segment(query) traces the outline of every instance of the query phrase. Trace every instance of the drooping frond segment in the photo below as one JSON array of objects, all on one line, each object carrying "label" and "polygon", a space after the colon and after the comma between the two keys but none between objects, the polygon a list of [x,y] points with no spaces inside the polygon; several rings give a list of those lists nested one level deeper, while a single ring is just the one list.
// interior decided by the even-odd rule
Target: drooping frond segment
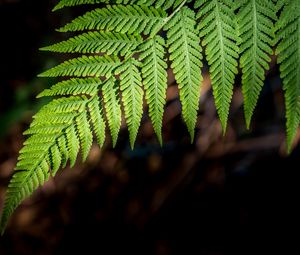
[{"label": "drooping frond segment", "polygon": [[140,64],[137,60],[133,59],[129,59],[123,66],[116,70],[116,74],[120,74],[120,88],[122,92],[122,99],[124,108],[125,116],[128,128],[130,139],[131,148],[134,148],[134,144],[136,139],[140,124],[143,112],[143,97],[142,82],[142,78],[140,72],[138,68]]},{"label": "drooping frond segment", "polygon": [[273,23],[276,19],[275,4],[270,0],[246,0],[241,2],[241,6],[238,15],[238,19],[239,31],[241,39],[240,52],[241,52],[240,63],[242,70],[242,87],[244,98],[244,109],[247,128],[249,128],[252,116],[257,103],[258,98],[265,80],[265,71],[269,69],[269,63],[271,60],[270,56],[273,52],[272,45],[274,38],[274,28]]},{"label": "drooping frond segment", "polygon": [[50,69],[39,75],[41,77],[51,77],[66,76],[73,77],[71,76],[82,77],[87,77],[91,76],[102,77],[109,77],[113,69],[117,67],[120,63],[119,58],[112,56],[81,56],[83,57],[76,58],[66,61],[63,63]]},{"label": "drooping frond segment", "polygon": [[226,130],[227,122],[235,77],[238,71],[237,68],[238,48],[237,44],[238,38],[236,19],[234,12],[234,2],[231,0],[214,0],[210,1],[202,0],[197,0],[194,7],[199,8],[197,15],[198,20],[198,28],[200,31],[200,37],[203,38],[202,44],[206,47],[205,53],[210,67],[209,69],[217,111],[220,118],[224,133]]},{"label": "drooping frond segment", "polygon": [[120,130],[122,117],[120,102],[119,97],[117,83],[116,79],[113,77],[111,77],[103,84],[102,91],[104,101],[104,105],[106,113],[106,116],[111,135],[112,139],[113,146],[115,146],[117,142],[118,136]]},{"label": "drooping frond segment", "polygon": [[157,35],[154,38],[147,41],[140,47],[141,53],[140,58],[142,61],[142,72],[143,82],[146,93],[146,97],[147,103],[149,107],[149,115],[151,119],[154,129],[160,143],[162,145],[162,135],[161,133],[164,108],[166,101],[167,79],[167,64],[165,60],[165,41],[161,36]]},{"label": "drooping frond segment", "polygon": [[289,152],[291,149],[293,140],[297,132],[300,122],[300,2],[293,0],[286,1],[276,26],[276,40],[278,44],[276,51],[278,55],[278,62],[280,65],[280,71],[283,82],[285,93],[286,116],[287,122],[286,121],[287,131],[287,141]]},{"label": "drooping frond segment", "polygon": [[137,46],[141,44],[142,40],[141,36],[137,34],[129,35],[123,33],[107,32],[102,31],[98,32],[91,32],[85,33],[67,40],[47,47],[41,48],[41,50],[56,52],[65,53],[104,53],[124,56],[130,54]]},{"label": "drooping frond segment", "polygon": [[183,7],[170,21],[165,27],[167,31],[167,42],[169,49],[171,64],[179,89],[182,108],[182,112],[183,118],[187,125],[192,142],[194,138],[194,131],[197,119],[197,112],[199,107],[200,89],[202,78],[201,74],[202,60],[201,50],[195,26],[195,15],[193,11],[187,7]]},{"label": "drooping frond segment", "polygon": [[131,34],[138,33],[142,33],[146,35],[157,32],[161,27],[164,23],[165,19],[167,15],[166,12],[159,8],[157,9],[153,7],[142,6],[134,5],[114,5],[91,11],[82,16],[75,19],[68,24],[58,30],[58,31],[63,32],[73,31],[94,30],[92,29],[112,31]]},{"label": "drooping frond segment", "polygon": [[14,210],[19,204],[23,200],[31,194],[36,189],[47,181],[50,175],[54,175],[61,166],[65,166],[69,159],[71,167],[75,163],[80,147],[82,148],[83,160],[85,159],[90,147],[92,139],[91,130],[87,115],[86,106],[91,100],[83,96],[75,96],[67,98],[62,98],[54,100],[44,107],[36,114],[30,127],[26,133],[31,135],[25,142],[19,156],[15,174],[13,176],[7,192],[0,226],[3,231],[8,219]]}]

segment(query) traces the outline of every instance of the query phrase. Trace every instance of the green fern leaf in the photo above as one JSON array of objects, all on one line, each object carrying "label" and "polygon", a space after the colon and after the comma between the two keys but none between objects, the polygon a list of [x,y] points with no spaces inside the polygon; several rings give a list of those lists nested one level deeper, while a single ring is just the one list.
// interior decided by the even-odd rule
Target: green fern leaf
[{"label": "green fern leaf", "polygon": [[62,42],[49,46],[41,48],[41,50],[48,51],[64,53],[106,53],[110,55],[112,54],[116,55],[119,54],[122,56],[129,55],[142,41],[141,35],[128,35],[121,33],[107,32],[101,31],[99,32],[91,32],[85,33]]},{"label": "green fern leaf", "polygon": [[120,74],[120,88],[122,92],[122,99],[124,108],[125,116],[128,128],[130,139],[131,148],[133,148],[137,135],[141,120],[143,112],[143,97],[142,82],[142,78],[138,67],[140,64],[137,60],[133,59],[128,60],[123,66],[116,70],[116,74]]},{"label": "green fern leaf", "polygon": [[114,68],[121,63],[117,57],[109,56],[111,57],[105,56],[83,56],[81,57],[72,59],[65,62],[57,66],[50,69],[39,75],[39,77],[50,77],[67,76],[86,77],[90,76],[105,77],[109,76]]},{"label": "green fern leaf", "polygon": [[95,135],[96,135],[97,141],[100,147],[102,147],[104,143],[105,139],[105,132],[106,126],[103,115],[102,105],[98,97],[94,97],[88,104],[88,105],[90,116],[91,121]]},{"label": "green fern leaf", "polygon": [[62,136],[60,136],[57,140],[57,144],[59,148],[59,150],[61,153],[61,162],[62,168],[65,168],[67,164],[69,157],[69,153],[67,144],[67,140],[65,134]]},{"label": "green fern leaf", "polygon": [[37,96],[38,98],[48,96],[56,96],[79,95],[84,94],[92,96],[94,96],[98,93],[99,87],[99,85],[103,82],[98,78],[73,78],[68,80],[60,82],[54,85],[49,89],[46,89]]},{"label": "green fern leaf", "polygon": [[67,142],[68,153],[70,161],[70,167],[72,167],[75,165],[78,153],[79,153],[80,147],[80,143],[78,137],[78,135],[74,126],[75,125],[70,125],[67,129],[66,127],[65,135]]},{"label": "green fern leaf", "polygon": [[280,69],[281,77],[283,80],[285,95],[286,115],[287,139],[288,150],[290,151],[300,123],[300,5],[299,1],[289,0],[285,2],[284,7],[281,13],[278,21],[276,25],[276,40],[278,43],[275,53],[279,55],[277,60],[280,65]]},{"label": "green fern leaf", "polygon": [[175,8],[179,6],[182,2],[190,2],[192,1],[176,0],[125,0],[62,0],[53,8],[53,12],[54,11],[61,9],[65,7],[69,7],[81,5],[86,4],[98,4],[103,3],[124,4],[133,4],[140,5],[153,6],[156,8],[162,8],[166,10],[167,9],[171,8],[172,6]]},{"label": "green fern leaf", "polygon": [[114,148],[117,142],[118,136],[120,130],[122,117],[121,112],[121,108],[119,100],[118,92],[118,88],[116,86],[116,81],[114,77],[109,78],[104,84],[102,88],[103,97],[104,101],[104,106],[106,111],[106,115],[111,134],[113,144]]},{"label": "green fern leaf", "polygon": [[62,158],[61,155],[59,148],[55,142],[50,148],[49,158],[50,160],[51,174],[54,176],[60,167]]},{"label": "green fern leaf", "polygon": [[167,79],[167,64],[165,60],[165,42],[162,37],[157,35],[154,38],[147,41],[140,47],[141,52],[140,57],[142,61],[142,72],[143,82],[146,93],[146,99],[149,106],[149,114],[159,141],[162,145],[162,135],[161,133],[164,108],[166,101]]},{"label": "green fern leaf", "polygon": [[79,115],[78,115],[76,119],[75,118],[77,131],[80,140],[82,151],[82,157],[83,161],[85,161],[89,153],[90,149],[92,145],[93,140],[93,136],[87,115],[86,111],[84,111]]},{"label": "green fern leaf", "polygon": [[241,53],[240,64],[243,72],[242,79],[242,87],[244,98],[244,107],[246,123],[247,127],[249,128],[254,109],[255,109],[259,95],[265,80],[265,71],[269,69],[269,64],[271,60],[270,56],[273,52],[272,47],[274,36],[273,20],[277,19],[275,12],[275,6],[271,0],[246,0],[241,5],[238,15],[238,22],[241,39],[240,51]]},{"label": "green fern leaf", "polygon": [[233,92],[233,87],[235,76],[238,72],[237,68],[238,64],[237,59],[239,50],[237,44],[239,40],[236,25],[236,20],[234,12],[234,2],[231,0],[214,0],[210,1],[202,0],[197,0],[195,4],[196,8],[200,7],[196,17],[200,19],[198,24],[198,28],[200,32],[200,37],[203,38],[202,44],[206,47],[205,53],[210,67],[210,74],[217,111],[221,121],[223,132],[227,131],[226,130],[230,104]]},{"label": "green fern leaf", "polygon": [[76,5],[90,4],[107,3],[111,2],[108,0],[60,0],[60,2],[54,7],[52,11],[56,11],[65,7],[78,6]]},{"label": "green fern leaf", "polygon": [[51,134],[55,134],[60,133],[61,129],[65,128],[68,125],[62,124],[58,124],[54,125],[54,124],[50,126],[38,125],[32,126],[24,132],[23,131],[23,135],[31,135],[41,133],[46,134],[44,135]]},{"label": "green fern leaf", "polygon": [[100,9],[96,9],[92,11],[87,13],[82,16],[75,19],[72,22],[57,30],[61,32],[75,31],[90,30],[94,29],[112,31],[131,34],[134,33],[143,33],[147,35],[154,31],[157,31],[164,23],[166,15],[167,16],[166,12],[161,9],[156,9],[152,7],[133,5],[129,5],[125,6],[121,5],[116,5],[110,6]]},{"label": "green fern leaf", "polygon": [[187,125],[192,142],[194,138],[194,131],[197,119],[197,112],[199,107],[200,89],[202,78],[201,73],[202,61],[201,49],[199,43],[199,41],[195,27],[195,15],[193,11],[187,7],[183,7],[170,21],[165,27],[167,31],[167,42],[169,47],[170,59],[172,62],[171,66],[175,75],[175,78],[179,87],[183,118]]}]

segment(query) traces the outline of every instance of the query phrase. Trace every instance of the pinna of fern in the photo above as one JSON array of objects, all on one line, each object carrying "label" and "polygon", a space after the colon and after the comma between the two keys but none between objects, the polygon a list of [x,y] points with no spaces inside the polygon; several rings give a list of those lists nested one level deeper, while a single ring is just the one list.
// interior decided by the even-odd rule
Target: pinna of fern
[{"label": "pinna of fern", "polygon": [[169,66],[172,70],[178,85],[183,119],[193,141],[197,119],[202,78],[203,54],[208,62],[216,108],[225,134],[233,90],[239,62],[242,72],[242,86],[246,124],[248,128],[265,78],[265,72],[269,69],[270,57],[273,52],[273,42],[275,37],[277,55],[284,86],[287,115],[288,148],[290,149],[300,122],[300,40],[300,12],[299,1],[287,0],[243,0],[239,1],[227,0],[175,0],[61,0],[53,10],[58,10],[65,7],[86,4],[96,4],[97,8],[75,19],[58,30],[60,32],[69,32],[76,31],[80,34],[58,43],[44,47],[40,50],[64,53],[74,53],[82,55],[68,60],[42,73],[41,77],[68,77],[42,92],[37,97],[56,97],[36,114],[29,128],[24,134],[29,136],[20,152],[16,169],[7,191],[0,224],[0,228],[3,232],[10,216],[16,207],[39,186],[56,174],[59,168],[74,165],[80,151],[83,162],[87,158],[94,139],[102,147],[106,138],[106,128],[110,133],[113,146],[116,146],[123,116],[128,128],[131,147],[134,147],[143,115],[145,97],[149,115],[159,142],[162,144],[162,125],[166,95]]},{"label": "pinna of fern", "polygon": [[288,150],[290,151],[300,123],[300,2],[298,1],[289,0],[285,1],[279,0],[278,3],[283,8],[275,27],[276,29],[276,42],[277,44],[276,53],[278,57],[277,60],[280,66],[280,72],[283,83],[283,88],[285,92],[286,118],[287,138]]}]

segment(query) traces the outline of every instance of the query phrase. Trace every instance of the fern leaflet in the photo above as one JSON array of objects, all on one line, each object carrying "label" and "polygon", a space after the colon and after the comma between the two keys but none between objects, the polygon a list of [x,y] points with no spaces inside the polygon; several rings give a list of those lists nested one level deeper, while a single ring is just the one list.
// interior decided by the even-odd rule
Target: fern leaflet
[{"label": "fern leaflet", "polygon": [[133,4],[140,5],[153,6],[156,8],[170,9],[173,5],[174,8],[178,7],[181,3],[186,2],[192,2],[189,0],[190,1],[178,0],[128,0],[62,0],[53,8],[53,12],[54,11],[67,7],[76,6],[86,4],[98,4],[102,3],[123,4]]},{"label": "fern leaflet", "polygon": [[122,92],[122,98],[126,121],[127,119],[127,124],[130,137],[130,143],[132,148],[134,148],[134,145],[140,124],[143,112],[143,97],[142,82],[142,78],[138,67],[140,64],[137,60],[131,59],[125,63],[122,67],[115,71],[118,75],[120,72],[120,88]]},{"label": "fern leaflet", "polygon": [[83,57],[76,58],[66,61],[63,63],[50,69],[43,73],[38,76],[43,77],[50,77],[67,76],[86,77],[90,76],[105,77],[109,76],[114,68],[115,68],[121,63],[117,57],[109,56],[111,57],[105,56],[81,56]]},{"label": "fern leaflet", "polygon": [[167,79],[167,65],[165,61],[165,41],[161,36],[157,35],[153,39],[146,41],[140,48],[141,52],[140,58],[143,62],[142,67],[142,74],[144,86],[146,93],[146,99],[149,106],[149,114],[159,141],[162,145],[162,135],[161,133],[164,108],[166,101]]},{"label": "fern leaflet", "polygon": [[49,89],[46,89],[37,96],[39,99],[39,97],[52,96],[59,96],[78,95],[85,94],[87,95],[94,96],[98,93],[99,87],[102,82],[99,78],[73,78],[68,80],[60,82],[54,85]]},{"label": "fern leaflet", "polygon": [[241,5],[238,15],[238,22],[241,39],[240,52],[241,52],[240,63],[243,72],[242,79],[242,86],[244,98],[244,107],[246,123],[247,127],[249,128],[252,116],[261,90],[265,79],[265,71],[269,69],[269,63],[271,60],[270,56],[273,53],[272,46],[274,35],[273,21],[277,19],[275,12],[275,6],[271,0],[245,0]]},{"label": "fern leaflet", "polygon": [[281,77],[283,80],[285,95],[287,136],[288,151],[291,150],[293,140],[297,132],[300,122],[300,5],[299,1],[289,0],[286,1],[276,26],[276,40],[278,44],[276,51],[278,55],[278,62],[280,66]]},{"label": "fern leaflet", "polygon": [[200,33],[200,37],[204,39],[202,43],[206,48],[206,55],[210,68],[210,73],[217,112],[218,112],[224,133],[226,129],[231,99],[233,92],[233,87],[235,76],[238,72],[237,68],[238,48],[237,43],[239,39],[237,35],[236,24],[236,18],[234,12],[234,2],[231,0],[214,0],[210,1],[202,0],[197,0],[195,4],[196,8],[200,8],[197,16],[200,20],[198,26]]},{"label": "fern leaflet", "polygon": [[89,32],[72,38],[66,41],[61,42],[50,46],[41,48],[41,50],[65,53],[106,53],[110,55],[112,54],[124,56],[131,53],[142,41],[141,36],[137,35],[128,35],[121,33],[105,32]]},{"label": "fern leaflet", "polygon": [[170,55],[170,59],[172,62],[171,66],[175,75],[176,80],[179,86],[183,118],[187,125],[192,142],[194,138],[194,133],[197,117],[197,112],[199,107],[200,87],[202,79],[201,73],[202,61],[201,50],[195,27],[195,15],[193,11],[187,7],[183,7],[170,21],[165,27],[167,31],[168,43]]},{"label": "fern leaflet", "polygon": [[65,7],[69,7],[74,6],[85,4],[93,4],[104,3],[108,3],[111,1],[107,0],[60,0],[60,1],[53,9],[53,11],[56,11]]},{"label": "fern leaflet", "polygon": [[94,132],[97,138],[97,141],[100,147],[102,147],[104,143],[105,139],[105,134],[106,124],[104,119],[102,107],[102,103],[100,102],[98,97],[94,97],[88,104],[89,111],[90,113],[90,117]]},{"label": "fern leaflet", "polygon": [[166,12],[161,9],[156,9],[152,7],[133,5],[115,5],[100,9],[96,9],[82,16],[75,19],[70,23],[59,29],[58,31],[62,32],[75,31],[89,30],[93,29],[102,30],[112,31],[131,34],[134,33],[143,33],[147,35],[152,32],[156,32],[162,25],[167,15]]},{"label": "fern leaflet", "polygon": [[106,81],[103,85],[102,89],[103,97],[106,113],[109,128],[110,128],[111,135],[113,144],[113,146],[115,146],[117,142],[118,136],[120,130],[122,117],[121,112],[121,108],[119,100],[118,91],[117,82],[114,77],[112,77]]}]

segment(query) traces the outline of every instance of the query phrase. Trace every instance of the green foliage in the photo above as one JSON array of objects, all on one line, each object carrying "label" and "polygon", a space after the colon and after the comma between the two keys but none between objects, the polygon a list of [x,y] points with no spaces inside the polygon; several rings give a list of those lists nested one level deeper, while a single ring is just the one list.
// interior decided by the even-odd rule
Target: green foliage
[{"label": "green foliage", "polygon": [[144,111],[144,92],[150,118],[159,141],[162,145],[162,127],[168,76],[168,67],[172,68],[179,90],[183,118],[193,141],[197,119],[202,79],[202,52],[204,51],[209,68],[216,108],[225,133],[239,60],[242,73],[242,86],[246,124],[249,127],[273,52],[275,46],[285,93],[287,125],[287,143],[290,150],[300,122],[300,2],[292,0],[243,0],[239,1],[227,0],[175,0],[61,0],[53,10],[85,4],[100,4],[97,8],[77,18],[58,30],[59,32],[82,31],[82,33],[62,42],[42,48],[42,50],[64,53],[76,53],[82,55],[66,61],[41,74],[42,77],[68,77],[42,92],[37,97],[56,97],[36,114],[29,128],[24,134],[28,136],[20,153],[15,171],[7,190],[0,228],[3,232],[10,216],[18,205],[36,189],[57,172],[61,167],[74,166],[80,151],[83,162],[87,158],[94,138],[101,147],[106,140],[106,126],[110,131],[113,147],[117,142],[123,115],[128,128],[131,147],[134,146]]},{"label": "green foliage", "polygon": [[187,125],[192,142],[194,138],[194,131],[196,123],[199,104],[200,92],[200,87],[202,79],[201,75],[202,59],[201,50],[195,27],[195,15],[193,11],[187,7],[183,7],[178,11],[165,27],[167,31],[167,41],[169,49],[171,64],[178,86],[179,86],[183,118]]},{"label": "green foliage", "polygon": [[75,19],[70,23],[57,30],[61,32],[76,31],[91,30],[95,29],[100,30],[112,31],[124,33],[144,33],[146,36],[152,32],[156,32],[160,28],[164,21],[164,19],[167,15],[165,11],[151,7],[135,5],[114,5],[91,11],[82,16]]},{"label": "green foliage", "polygon": [[140,5],[153,6],[156,8],[168,9],[172,7],[172,6],[175,8],[179,6],[182,2],[191,2],[191,0],[186,1],[182,0],[62,0],[53,8],[53,12],[54,11],[67,7],[76,6],[86,4],[99,4],[103,3],[120,4],[133,4]]},{"label": "green foliage", "polygon": [[64,53],[99,53],[116,54],[124,56],[135,49],[142,41],[141,36],[137,34],[129,35],[122,33],[108,32],[101,31],[97,32],[88,32],[72,38],[66,41],[61,42],[47,47],[41,48],[41,50],[48,51]]},{"label": "green foliage", "polygon": [[273,22],[277,19],[276,15],[275,6],[270,0],[245,0],[241,5],[238,15],[238,23],[241,40],[240,49],[241,54],[240,63],[242,70],[242,86],[244,98],[245,117],[247,126],[248,128],[250,125],[251,119],[261,90],[265,79],[265,71],[269,69],[269,64],[271,60],[270,56],[273,52],[272,45],[274,39]]},{"label": "green foliage", "polygon": [[130,143],[133,150],[134,145],[140,124],[143,112],[143,98],[142,79],[141,74],[138,68],[139,66],[139,62],[132,58],[123,64],[121,68],[115,71],[118,75],[121,71],[120,78],[120,89],[122,93],[122,99],[124,107],[125,118],[126,118],[130,139]]},{"label": "green foliage", "polygon": [[287,1],[279,1],[280,6],[284,6],[277,23],[276,24],[276,42],[278,42],[278,46],[275,53],[278,55],[278,62],[280,65],[280,71],[284,86],[283,87],[285,94],[287,135],[287,142],[289,150],[291,149],[292,143],[298,129],[300,121],[300,1],[289,0]]},{"label": "green foliage", "polygon": [[72,59],[65,62],[57,66],[50,69],[39,75],[41,77],[51,77],[66,76],[70,77],[74,76],[79,77],[89,77],[87,76],[106,77],[111,75],[112,70],[120,64],[120,62],[118,58],[114,56],[83,56],[81,57]]},{"label": "green foliage", "polygon": [[71,79],[60,82],[54,85],[49,89],[46,89],[37,96],[39,99],[39,97],[52,96],[58,96],[79,95],[83,94],[87,95],[94,96],[98,93],[99,87],[102,82],[99,78],[94,78],[90,77],[92,78],[71,78]]},{"label": "green foliage", "polygon": [[162,135],[161,133],[164,108],[166,102],[167,78],[167,64],[165,60],[165,40],[161,36],[157,35],[155,37],[145,41],[145,43],[141,45],[140,50],[143,52],[139,55],[142,62],[141,70],[142,74],[144,87],[146,93],[146,97],[147,103],[149,107],[149,115],[153,124],[153,127],[157,135],[160,144],[162,144]]},{"label": "green foliage", "polygon": [[197,0],[194,7],[199,8],[199,10],[196,17],[201,19],[198,24],[198,28],[200,32],[200,37],[203,38],[202,44],[206,47],[206,55],[210,68],[210,72],[215,102],[224,133],[226,129],[231,99],[232,98],[234,82],[238,64],[237,60],[238,56],[238,50],[237,41],[239,40],[237,30],[236,18],[234,12],[234,4],[232,0],[215,0],[209,1],[201,0]]},{"label": "green foliage", "polygon": [[53,8],[53,12],[54,11],[61,9],[65,7],[69,7],[79,5],[86,4],[90,4],[105,3],[109,3],[109,0],[62,0]]},{"label": "green foliage", "polygon": [[112,138],[113,146],[115,146],[117,142],[118,136],[120,130],[122,117],[120,102],[118,92],[118,88],[116,78],[112,77],[106,81],[103,86],[102,89],[103,98],[105,106],[107,120],[110,131]]}]

